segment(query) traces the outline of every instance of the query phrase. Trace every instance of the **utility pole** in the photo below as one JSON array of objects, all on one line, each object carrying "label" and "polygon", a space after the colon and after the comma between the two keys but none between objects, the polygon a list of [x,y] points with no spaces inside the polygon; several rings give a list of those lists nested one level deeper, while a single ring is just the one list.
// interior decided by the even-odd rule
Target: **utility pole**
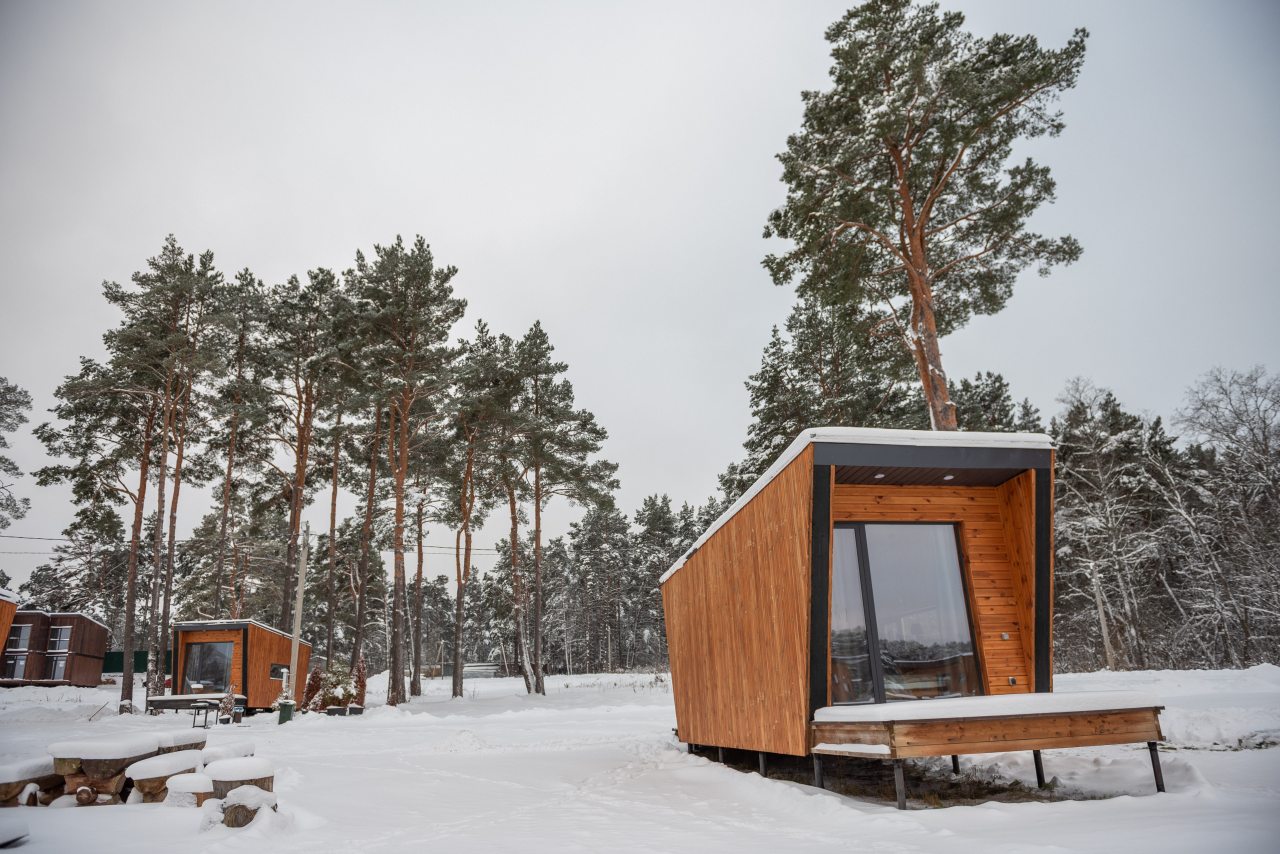
[{"label": "utility pole", "polygon": [[296,699],[296,687],[300,639],[301,631],[306,569],[309,549],[309,522],[304,527],[303,540],[298,551],[297,579],[297,587],[294,613],[290,665],[290,683],[288,687],[288,695],[290,699]]}]

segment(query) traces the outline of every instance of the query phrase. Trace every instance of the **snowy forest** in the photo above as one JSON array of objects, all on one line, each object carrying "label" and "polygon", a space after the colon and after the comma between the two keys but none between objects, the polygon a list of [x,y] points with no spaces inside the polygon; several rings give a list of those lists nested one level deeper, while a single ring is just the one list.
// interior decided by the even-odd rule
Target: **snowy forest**
[{"label": "snowy forest", "polygon": [[[30,535],[55,554],[18,587],[28,607],[89,611],[111,627],[113,647],[125,650],[124,700],[132,699],[132,649],[148,651],[147,684],[159,692],[172,621],[246,617],[289,628],[299,565],[306,565],[303,631],[324,668],[390,670],[388,703],[419,693],[423,670],[452,671],[454,695],[461,695],[464,663],[490,662],[542,692],[544,674],[665,667],[659,577],[804,428],[824,425],[1049,433],[1057,447],[1055,636],[1058,670],[1244,667],[1280,656],[1280,377],[1261,367],[1210,368],[1186,381],[1184,403],[1169,413],[1131,412],[1100,378],[1070,380],[1047,415],[1014,392],[997,368],[953,381],[944,371],[939,341],[972,318],[1004,309],[1021,273],[1074,263],[1084,250],[1071,236],[1047,237],[1029,230],[1033,213],[1056,197],[1048,167],[1012,158],[1021,140],[1056,137],[1066,125],[1054,101],[1077,82],[1088,34],[1079,29],[1057,50],[1025,37],[976,38],[958,14],[887,0],[860,5],[831,26],[832,90],[803,93],[804,120],[779,157],[787,199],[766,218],[765,236],[789,247],[763,261],[775,284],[795,289],[793,311],[770,334],[757,370],[745,378],[751,416],[740,459],[727,460],[712,496],[650,495],[636,507],[618,506],[619,470],[609,457],[607,429],[580,400],[542,324],[501,332],[470,316],[453,286],[460,271],[439,261],[423,237],[376,246],[342,271],[318,268],[283,282],[264,283],[251,270],[221,271],[212,252],[191,253],[171,235],[127,283],[104,283],[101,296],[118,314],[101,359],[84,358],[59,387],[49,420],[31,414],[28,392],[0,379],[0,434],[32,422],[53,464],[27,474],[0,457],[0,529],[22,516],[38,485],[65,484],[74,498],[74,519],[57,538],[44,531],[1,533],[11,543]],[[566,531],[544,532],[542,517],[551,501],[568,501],[579,515]],[[506,537],[477,542],[477,530],[498,520]],[[326,521],[308,534],[303,517],[314,506]],[[427,544],[430,530],[449,532],[453,546]]]},{"label": "snowy forest", "polygon": [[[517,339],[477,324],[468,338],[449,340],[466,308],[450,287],[456,270],[438,265],[424,240],[380,246],[341,275],[323,269],[269,288],[246,269],[228,280],[208,253],[188,255],[171,236],[128,285],[108,283],[103,292],[123,319],[104,335],[109,358],[89,360],[58,389],[54,419],[34,429],[58,463],[30,474],[36,484],[70,483],[77,509],[52,557],[18,588],[29,607],[90,612],[111,626],[113,647],[148,649],[149,679],[157,679],[173,620],[243,618],[290,626],[303,508],[317,501],[327,508],[328,528],[312,536],[303,616],[304,633],[323,665],[421,673],[426,666],[489,661],[539,687],[538,674],[664,667],[665,653],[658,577],[805,427],[831,424],[928,429],[928,411],[906,361],[864,346],[846,307],[803,297],[764,350],[760,368],[747,379],[752,419],[742,458],[726,467],[717,494],[697,504],[651,495],[629,515],[612,499],[618,483],[605,449],[606,431],[575,399],[568,372],[538,323]],[[1048,423],[1028,400],[1016,401],[1000,373],[985,372],[951,385],[961,430],[1048,431],[1056,445],[1056,666],[1068,670],[1250,665],[1280,654],[1280,377],[1256,367],[1246,372],[1212,370],[1191,385],[1170,431],[1161,417],[1129,412],[1113,394],[1082,378],[1068,385]],[[544,537],[539,516],[555,496],[572,500],[582,513],[565,535]],[[2,427],[10,433],[27,420],[29,396],[6,381]],[[23,516],[27,489],[8,460],[3,522]],[[495,513],[511,533],[497,544],[475,544],[473,530]],[[182,487],[212,486],[213,507],[182,505]],[[456,549],[426,545],[423,533],[435,525],[454,533]],[[355,513],[338,518],[342,492],[356,497]],[[179,535],[183,514],[197,514],[192,535]]]}]

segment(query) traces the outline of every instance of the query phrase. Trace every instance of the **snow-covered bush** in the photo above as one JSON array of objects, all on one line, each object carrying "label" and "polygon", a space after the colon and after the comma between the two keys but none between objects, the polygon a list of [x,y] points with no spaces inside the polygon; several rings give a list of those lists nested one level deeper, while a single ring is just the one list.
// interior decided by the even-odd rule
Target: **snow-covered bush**
[{"label": "snow-covered bush", "polygon": [[314,667],[309,674],[305,688],[302,703],[303,708],[310,709],[313,702],[322,689],[323,683],[323,671],[318,667]]},{"label": "snow-covered bush", "polygon": [[305,707],[312,711],[320,711],[331,706],[343,706],[356,701],[356,690],[352,675],[330,669],[322,674],[319,689]]}]

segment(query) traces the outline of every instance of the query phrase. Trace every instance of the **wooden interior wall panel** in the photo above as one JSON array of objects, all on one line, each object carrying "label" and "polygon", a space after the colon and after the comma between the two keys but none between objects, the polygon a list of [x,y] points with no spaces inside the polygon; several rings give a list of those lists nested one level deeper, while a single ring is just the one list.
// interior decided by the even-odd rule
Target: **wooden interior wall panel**
[{"label": "wooden interior wall panel", "polygon": [[810,446],[691,556],[662,588],[679,737],[688,743],[801,755],[808,753],[809,717],[809,602],[812,546],[813,454]]},{"label": "wooden interior wall panel", "polygon": [[1024,633],[1031,630],[1033,598],[1019,590],[1015,577],[1015,557],[1009,534],[1010,517],[999,487],[881,486],[835,484],[832,505],[833,522],[931,522],[954,523],[960,526],[962,556],[979,656],[987,694],[1023,693],[1031,691],[1032,666]]}]

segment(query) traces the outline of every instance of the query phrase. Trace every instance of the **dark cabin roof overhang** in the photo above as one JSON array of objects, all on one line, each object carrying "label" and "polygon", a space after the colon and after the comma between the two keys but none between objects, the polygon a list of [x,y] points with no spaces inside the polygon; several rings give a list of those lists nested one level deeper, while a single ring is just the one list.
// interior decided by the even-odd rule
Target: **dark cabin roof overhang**
[{"label": "dark cabin roof overhang", "polygon": [[660,579],[660,584],[670,578],[701,545],[734,516],[806,448],[813,444],[814,466],[834,466],[837,484],[997,486],[1030,469],[1051,469],[1054,445],[1046,434],[900,430],[869,428],[826,427],[805,429],[772,464],[695,542]]}]

